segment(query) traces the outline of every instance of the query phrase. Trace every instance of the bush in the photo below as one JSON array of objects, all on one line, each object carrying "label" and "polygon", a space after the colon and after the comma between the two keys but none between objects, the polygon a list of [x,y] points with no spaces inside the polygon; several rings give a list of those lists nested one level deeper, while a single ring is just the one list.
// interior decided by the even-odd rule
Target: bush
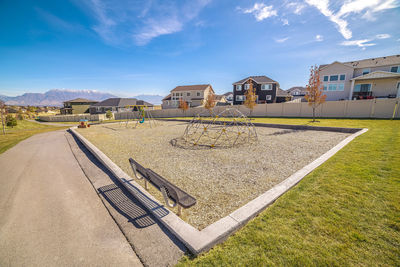
[{"label": "bush", "polygon": [[12,127],[17,126],[17,122],[16,118],[11,115],[7,115],[6,118],[6,125]]},{"label": "bush", "polygon": [[109,109],[106,113],[106,118],[111,119],[112,117],[112,113]]}]

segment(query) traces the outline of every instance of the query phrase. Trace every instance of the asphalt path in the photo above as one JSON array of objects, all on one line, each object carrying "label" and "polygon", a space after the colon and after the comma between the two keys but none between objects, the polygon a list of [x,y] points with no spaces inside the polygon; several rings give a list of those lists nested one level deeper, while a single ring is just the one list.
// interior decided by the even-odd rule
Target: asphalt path
[{"label": "asphalt path", "polygon": [[129,266],[141,266],[142,264],[125,237],[112,218],[83,172],[75,158],[67,141],[64,130],[60,130],[36,135],[23,141],[0,155],[0,266]]}]

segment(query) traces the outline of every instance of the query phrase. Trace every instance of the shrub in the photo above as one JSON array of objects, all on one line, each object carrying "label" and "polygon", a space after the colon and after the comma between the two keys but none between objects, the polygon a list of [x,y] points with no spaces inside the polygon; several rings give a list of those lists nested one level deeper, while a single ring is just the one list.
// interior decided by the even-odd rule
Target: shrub
[{"label": "shrub", "polygon": [[12,127],[17,126],[17,122],[16,118],[11,115],[7,115],[6,120],[6,125]]},{"label": "shrub", "polygon": [[106,118],[111,119],[112,117],[112,113],[109,109],[106,113]]}]

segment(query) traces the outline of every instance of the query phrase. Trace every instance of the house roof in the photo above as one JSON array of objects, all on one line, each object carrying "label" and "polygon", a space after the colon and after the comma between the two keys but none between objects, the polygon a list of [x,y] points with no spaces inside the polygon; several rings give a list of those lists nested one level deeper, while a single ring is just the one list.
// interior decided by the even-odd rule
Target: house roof
[{"label": "house roof", "polygon": [[227,96],[228,96],[234,93],[230,92],[227,92],[222,95]]},{"label": "house roof", "polygon": [[168,94],[167,96],[162,99],[162,101],[167,100],[171,100],[171,94]]},{"label": "house roof", "polygon": [[305,92],[306,91],[306,87],[298,86],[294,86],[296,87],[291,87],[290,89],[286,90],[287,92],[291,93],[292,91],[299,90],[302,92]]},{"label": "house roof", "polygon": [[121,107],[139,105],[143,105],[151,107],[154,105],[152,104],[142,100],[139,100],[135,98],[110,98],[98,103],[97,103],[91,106],[100,107],[98,106],[113,107]]},{"label": "house roof", "polygon": [[251,78],[253,80],[257,83],[277,83],[277,82],[268,77],[263,75],[264,76],[250,76],[246,78],[241,80],[234,83],[232,84],[242,84],[246,82],[247,80]]},{"label": "house roof", "polygon": [[225,95],[215,95],[215,100],[220,101],[220,100],[224,99]]},{"label": "house roof", "polygon": [[360,76],[356,77],[350,80],[363,80],[376,79],[395,78],[400,78],[400,73],[395,73],[383,71],[376,71]]},{"label": "house roof", "polygon": [[178,86],[174,88],[171,92],[182,91],[203,91],[205,90],[210,86],[212,85],[208,84],[202,84],[200,85],[194,85]]},{"label": "house roof", "polygon": [[280,88],[277,89],[277,94],[275,95],[280,96],[288,96],[289,94],[290,93],[286,90],[284,90]]},{"label": "house roof", "polygon": [[[343,62],[338,62],[340,63],[347,66],[354,68],[366,68],[383,66],[394,65],[400,65],[400,55],[391,55],[393,56],[389,56],[374,58],[365,59],[353,61]],[[320,64],[320,68],[323,68],[331,64],[322,64],[321,66]],[[332,63],[332,64],[336,62],[338,61],[336,61]]]},{"label": "house roof", "polygon": [[65,101],[64,104],[65,102],[72,103],[96,103],[99,101],[90,100],[82,98],[76,98],[76,99]]}]

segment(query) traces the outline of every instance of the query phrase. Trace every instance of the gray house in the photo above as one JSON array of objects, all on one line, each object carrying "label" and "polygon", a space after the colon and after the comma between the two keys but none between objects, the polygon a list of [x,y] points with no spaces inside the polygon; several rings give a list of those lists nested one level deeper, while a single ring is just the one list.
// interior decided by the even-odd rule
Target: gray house
[{"label": "gray house", "polygon": [[89,109],[90,114],[100,114],[105,113],[109,110],[113,112],[117,112],[136,111],[140,109],[141,108],[143,108],[147,110],[152,110],[153,108],[153,104],[147,102],[142,100],[140,100],[133,98],[110,98],[95,104],[91,105]]}]

